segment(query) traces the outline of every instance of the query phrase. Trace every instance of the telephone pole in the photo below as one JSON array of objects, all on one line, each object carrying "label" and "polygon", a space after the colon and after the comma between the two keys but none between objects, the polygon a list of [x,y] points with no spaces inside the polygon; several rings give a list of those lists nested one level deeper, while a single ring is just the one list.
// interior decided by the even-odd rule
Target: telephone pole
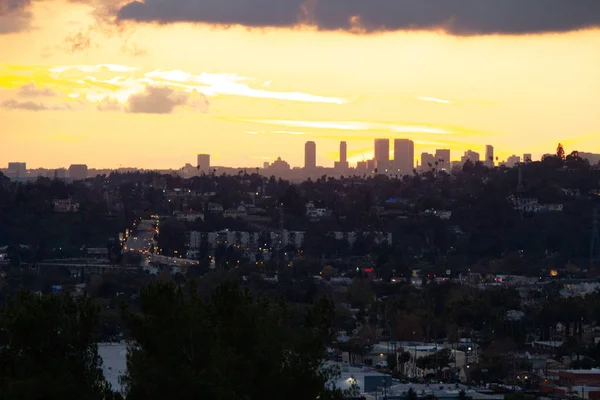
[{"label": "telephone pole", "polygon": [[282,247],[284,227],[284,216],[283,203],[280,203],[278,209],[279,207],[279,227],[277,237],[276,251],[277,263],[278,267],[281,268],[282,266],[281,259]]},{"label": "telephone pole", "polygon": [[600,226],[599,220],[600,218],[600,206],[595,206],[593,213],[593,221],[592,236],[590,248],[590,268],[600,266],[600,232],[599,234]]}]

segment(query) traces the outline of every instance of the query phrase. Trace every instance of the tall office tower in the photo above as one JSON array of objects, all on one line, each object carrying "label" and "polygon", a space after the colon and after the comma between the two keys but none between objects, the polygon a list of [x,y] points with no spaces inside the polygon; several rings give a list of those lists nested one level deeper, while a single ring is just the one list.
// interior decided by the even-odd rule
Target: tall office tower
[{"label": "tall office tower", "polygon": [[394,169],[398,171],[403,174],[409,174],[413,172],[414,166],[414,141],[407,139],[394,139]]},{"label": "tall office tower", "polygon": [[210,172],[210,154],[198,154],[197,159],[197,161],[198,171],[207,174]]},{"label": "tall office tower", "polygon": [[307,169],[315,169],[316,167],[316,143],[313,141],[308,141],[305,145],[305,163],[304,168]]},{"label": "tall office tower", "polygon": [[390,157],[389,159],[389,139],[375,139],[374,144],[374,154],[375,168],[383,170],[387,169],[389,166]]},{"label": "tall office tower", "polygon": [[438,169],[441,170],[450,170],[451,161],[450,159],[451,155],[449,149],[437,149],[435,154],[435,158],[438,163]]},{"label": "tall office tower", "polygon": [[349,165],[347,159],[347,144],[345,141],[341,141],[343,142],[340,142],[340,146],[339,161],[334,163],[334,168],[340,170],[345,170],[349,168]]},{"label": "tall office tower", "polygon": [[[429,153],[425,152],[421,154],[421,170],[424,171],[429,171],[435,168],[436,168],[435,163],[436,160],[434,155]],[[439,169],[439,164],[438,167]]]},{"label": "tall office tower", "polygon": [[343,142],[340,142],[340,152],[339,159],[340,163],[346,163],[347,161],[347,144],[345,141],[341,141]]},{"label": "tall office tower", "polygon": [[486,148],[484,164],[485,165],[490,168],[494,168],[494,149],[492,145],[486,145]]},{"label": "tall office tower", "polygon": [[88,169],[87,165],[83,164],[74,164],[69,167],[69,178],[72,180],[84,180],[88,178]]},{"label": "tall office tower", "polygon": [[18,180],[26,177],[27,170],[26,163],[24,162],[11,162],[9,163],[8,164],[7,175],[9,178]]},{"label": "tall office tower", "polygon": [[523,162],[528,163],[526,162],[531,162],[533,161],[532,156],[533,155],[529,153],[525,153],[523,156]]}]

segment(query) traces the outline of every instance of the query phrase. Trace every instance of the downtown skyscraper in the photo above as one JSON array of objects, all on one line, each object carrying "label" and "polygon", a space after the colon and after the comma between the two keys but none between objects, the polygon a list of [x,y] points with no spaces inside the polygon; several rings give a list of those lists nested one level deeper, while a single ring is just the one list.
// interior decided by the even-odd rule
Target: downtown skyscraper
[{"label": "downtown skyscraper", "polygon": [[407,139],[394,139],[394,163],[393,165],[394,169],[404,175],[411,174],[414,168],[414,141]]}]

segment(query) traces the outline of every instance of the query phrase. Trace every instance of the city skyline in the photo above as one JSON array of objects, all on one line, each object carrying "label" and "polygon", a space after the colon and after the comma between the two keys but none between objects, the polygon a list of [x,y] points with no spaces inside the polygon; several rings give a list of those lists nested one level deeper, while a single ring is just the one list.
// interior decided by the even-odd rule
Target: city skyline
[{"label": "city skyline", "polygon": [[[307,141],[304,145],[304,164],[300,166],[291,165],[285,160],[278,156],[273,163],[264,162],[262,166],[224,165],[215,165],[211,163],[211,154],[196,154],[196,165],[187,162],[183,167],[179,166],[172,168],[142,168],[133,166],[114,168],[98,168],[90,167],[86,164],[72,164],[68,167],[48,168],[43,167],[27,168],[27,162],[21,161],[15,161],[9,162],[7,168],[0,168],[0,172],[4,171],[11,178],[24,178],[28,176],[27,171],[46,170],[53,173],[49,175],[32,175],[62,178],[86,179],[99,171],[118,170],[184,171],[184,175],[210,174],[214,168],[236,170],[243,169],[285,172],[286,170],[295,171],[302,170],[309,173],[319,173],[319,170],[328,169],[342,174],[354,171],[360,173],[369,172],[411,174],[413,170],[426,171],[433,168],[437,170],[449,170],[468,161],[475,162],[480,162],[489,167],[503,166],[512,167],[522,162],[539,161],[546,155],[551,155],[555,153],[546,153],[538,158],[533,157],[531,153],[523,153],[522,156],[513,154],[503,159],[494,156],[494,145],[485,145],[483,153],[470,149],[452,157],[453,152],[449,149],[436,149],[434,153],[423,152],[419,154],[414,154],[414,144],[412,140],[404,138],[395,139],[383,138],[376,138],[373,144],[373,158],[359,161],[354,165],[350,165],[347,160],[347,141],[339,141],[339,148],[338,159],[333,166],[319,165],[316,161],[318,152],[317,145],[314,141]],[[586,159],[593,165],[600,163],[600,154],[574,150],[583,158]],[[392,142],[394,151],[389,149]],[[95,172],[88,174],[88,170]],[[411,157],[413,162],[408,162]]]},{"label": "city skyline", "polygon": [[[514,154],[530,153],[537,159],[560,142],[567,148],[599,152],[600,121],[595,114],[600,107],[600,82],[599,23],[581,3],[571,3],[565,15],[578,16],[568,23],[560,24],[532,10],[543,5],[525,7],[517,2],[502,8],[492,1],[476,14],[438,0],[427,0],[455,22],[423,21],[411,1],[392,10],[379,0],[366,9],[356,5],[355,14],[346,20],[347,9],[332,9],[329,15],[316,5],[314,18],[295,20],[304,8],[287,2],[290,21],[257,6],[265,19],[222,22],[223,13],[205,21],[199,8],[181,13],[180,2],[172,3],[176,12],[164,21],[156,0],[143,7],[152,17],[134,16],[125,1],[72,2],[49,0],[42,2],[17,2],[0,11],[0,119],[3,123],[0,139],[0,164],[24,159],[32,167],[54,167],[84,163],[97,168],[137,167],[142,168],[170,168],[188,163],[200,151],[211,154],[214,165],[260,165],[280,157],[295,166],[303,166],[304,155],[296,149],[313,140],[318,146],[316,164],[329,166],[338,160],[339,141],[348,142],[348,163],[373,158],[373,139],[384,137],[395,139],[407,137],[414,141],[415,160],[424,152],[434,154],[437,149],[448,149],[457,154],[493,143],[496,156],[503,160]],[[523,14],[517,30],[507,22],[516,18],[496,19],[507,12],[513,17]],[[337,13],[346,23],[337,24],[329,19]],[[191,51],[189,43],[202,43]]]}]

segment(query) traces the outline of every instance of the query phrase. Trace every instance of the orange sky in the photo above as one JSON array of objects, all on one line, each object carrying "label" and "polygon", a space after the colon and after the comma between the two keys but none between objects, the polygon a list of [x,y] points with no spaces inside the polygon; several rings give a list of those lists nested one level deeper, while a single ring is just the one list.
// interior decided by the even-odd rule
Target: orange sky
[{"label": "orange sky", "polygon": [[296,166],[303,163],[304,141],[313,140],[317,143],[317,160],[320,165],[333,166],[340,140],[346,140],[351,161],[371,157],[374,137],[409,138],[415,141],[415,153],[449,147],[455,160],[468,148],[483,153],[485,144],[493,144],[501,159],[513,154],[553,152],[560,140],[568,150],[600,152],[600,30],[541,35],[456,37],[436,32],[400,32],[370,35],[317,31],[305,28],[250,30],[242,27],[225,29],[189,24],[162,25],[128,23],[121,33],[95,28],[91,6],[41,1],[32,5],[33,20],[29,31],[0,35],[0,168],[10,161],[26,161],[29,167],[55,167],[84,162],[93,167],[176,168],[195,161],[196,153],[211,153],[213,165],[256,166],[280,156]]}]

